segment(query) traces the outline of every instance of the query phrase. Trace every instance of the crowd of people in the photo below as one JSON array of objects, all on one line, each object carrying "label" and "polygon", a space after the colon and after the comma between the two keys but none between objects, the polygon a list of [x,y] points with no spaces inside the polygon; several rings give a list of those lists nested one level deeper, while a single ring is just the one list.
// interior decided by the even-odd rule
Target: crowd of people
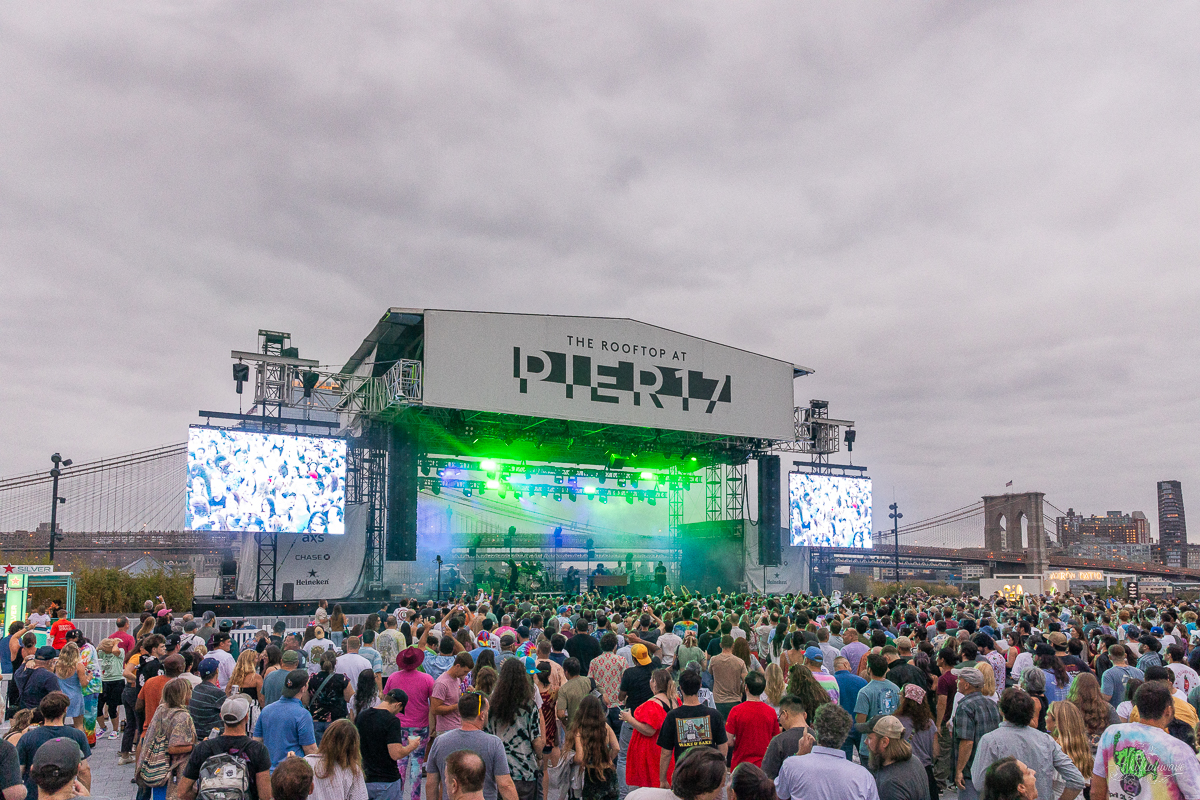
[{"label": "crowd of people", "polygon": [[375,800],[566,800],[719,800],[937,800],[948,795],[991,800],[1200,798],[1196,729],[1200,719],[1200,608],[1185,602],[1130,603],[1090,596],[1023,597],[1017,604],[1000,597],[687,595],[650,598],[506,595],[401,602],[351,626],[339,607],[322,603],[301,631],[282,624],[233,638],[236,622],[151,607],[136,621],[122,616],[110,635],[94,646],[59,611],[12,623],[0,650],[11,668],[7,732],[0,742],[0,790],[8,800],[34,795],[76,796],[88,793],[91,751],[103,738],[120,739],[120,764],[132,764],[139,798]]}]

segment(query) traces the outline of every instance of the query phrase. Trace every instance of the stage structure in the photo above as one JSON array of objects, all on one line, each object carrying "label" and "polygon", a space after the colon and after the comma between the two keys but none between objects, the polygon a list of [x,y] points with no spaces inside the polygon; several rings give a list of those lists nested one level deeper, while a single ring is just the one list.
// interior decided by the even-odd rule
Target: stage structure
[{"label": "stage structure", "polygon": [[[481,586],[536,592],[587,584],[599,564],[607,569],[595,582],[639,592],[660,590],[664,579],[675,586],[691,542],[719,541],[721,554],[738,553],[732,573],[723,562],[722,588],[758,584],[753,575],[787,568],[782,499],[788,495],[779,454],[804,454],[826,463],[854,422],[829,419],[824,401],[796,408],[792,382],[812,369],[629,319],[392,308],[384,315],[339,371],[301,357],[285,332],[260,331],[257,351],[233,351],[236,387],[252,382],[255,400],[248,413],[201,411],[208,428],[222,424],[242,430],[345,438],[344,533],[293,529],[306,518],[291,512],[288,530],[243,530],[237,596],[260,601],[427,596]],[[319,522],[331,525],[328,509]]]}]

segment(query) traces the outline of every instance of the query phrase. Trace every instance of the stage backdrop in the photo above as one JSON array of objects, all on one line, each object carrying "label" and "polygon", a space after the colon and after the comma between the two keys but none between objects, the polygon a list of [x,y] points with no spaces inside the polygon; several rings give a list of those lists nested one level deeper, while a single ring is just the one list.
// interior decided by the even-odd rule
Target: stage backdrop
[{"label": "stage backdrop", "polygon": [[423,405],[739,436],[790,440],[794,434],[793,366],[789,363],[629,319],[428,310],[424,311]]},{"label": "stage backdrop", "polygon": [[[344,535],[309,534],[279,534],[276,582],[276,598],[282,601],[285,583],[294,583],[294,600],[336,599],[351,595],[355,590],[362,570],[365,552],[366,504],[346,504]],[[254,600],[257,558],[253,533],[243,533],[241,540],[241,556],[239,561],[238,598],[244,600]]]}]

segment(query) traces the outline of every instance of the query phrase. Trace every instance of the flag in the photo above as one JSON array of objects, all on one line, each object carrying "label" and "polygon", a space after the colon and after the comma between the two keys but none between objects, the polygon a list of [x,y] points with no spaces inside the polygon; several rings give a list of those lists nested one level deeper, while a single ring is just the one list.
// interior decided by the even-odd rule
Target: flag
[{"label": "flag", "polygon": [[1005,486],[1008,488],[1013,486],[1013,481],[1011,480],[1007,482]]}]

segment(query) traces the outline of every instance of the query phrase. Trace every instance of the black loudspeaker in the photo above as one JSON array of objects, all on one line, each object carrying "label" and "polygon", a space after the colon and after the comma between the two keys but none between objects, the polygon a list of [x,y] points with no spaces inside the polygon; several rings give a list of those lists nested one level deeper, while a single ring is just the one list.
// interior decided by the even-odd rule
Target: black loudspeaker
[{"label": "black loudspeaker", "polygon": [[759,565],[776,566],[782,563],[781,540],[781,490],[780,457],[776,455],[760,457],[757,461],[758,473],[758,543]]},{"label": "black loudspeaker", "polygon": [[679,527],[682,546],[681,581],[690,591],[708,594],[715,591],[718,586],[726,592],[734,591],[744,581],[744,526],[741,520],[684,524]]},{"label": "black loudspeaker", "polygon": [[388,446],[387,507],[385,561],[415,561],[417,556],[417,509],[418,447],[414,436],[404,429],[394,426],[389,431]]},{"label": "black loudspeaker", "polygon": [[282,600],[285,602],[290,602],[294,601],[294,595],[295,583],[284,583],[282,589]]}]

